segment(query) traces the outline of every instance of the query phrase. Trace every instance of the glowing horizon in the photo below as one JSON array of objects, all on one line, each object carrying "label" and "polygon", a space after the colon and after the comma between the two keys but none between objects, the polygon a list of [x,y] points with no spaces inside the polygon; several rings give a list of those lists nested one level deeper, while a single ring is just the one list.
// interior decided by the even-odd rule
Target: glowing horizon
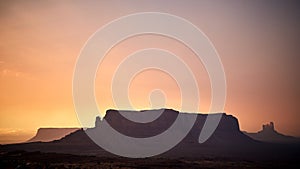
[{"label": "glowing horizon", "polygon": [[[80,127],[74,108],[72,97],[72,83],[73,73],[77,58],[81,49],[90,36],[98,29],[112,20],[132,13],[148,11],[159,11],[180,16],[190,21],[201,29],[207,35],[214,45],[220,56],[224,67],[227,81],[227,96],[225,112],[238,118],[241,130],[252,132],[259,131],[264,123],[274,120],[276,129],[282,133],[294,136],[300,136],[298,119],[300,115],[296,107],[300,99],[299,88],[299,72],[297,68],[299,63],[298,34],[300,25],[295,14],[300,14],[296,6],[288,2],[275,1],[272,5],[267,2],[247,2],[231,1],[235,3],[201,1],[177,2],[137,2],[118,1],[102,2],[92,1],[88,3],[80,2],[21,2],[12,1],[0,3],[0,20],[1,24],[0,33],[0,134],[0,144],[7,140],[25,140],[33,135],[37,128],[44,127]],[[120,43],[111,50],[101,64],[95,82],[95,92],[102,117],[107,109],[116,108],[109,93],[111,85],[110,80],[119,62],[128,55],[137,50],[148,48],[159,48],[167,50],[179,56],[191,69],[194,74],[199,85],[200,99],[199,112],[209,112],[211,92],[209,79],[206,70],[195,54],[180,42],[170,38],[154,35],[144,35],[130,38]],[[180,109],[180,91],[174,79],[163,72],[152,70],[147,70],[135,76],[129,89],[129,96],[132,100],[132,104],[138,109],[150,109],[149,92],[158,88],[163,89],[166,95],[166,108]],[[169,3],[175,4],[170,8]]]}]

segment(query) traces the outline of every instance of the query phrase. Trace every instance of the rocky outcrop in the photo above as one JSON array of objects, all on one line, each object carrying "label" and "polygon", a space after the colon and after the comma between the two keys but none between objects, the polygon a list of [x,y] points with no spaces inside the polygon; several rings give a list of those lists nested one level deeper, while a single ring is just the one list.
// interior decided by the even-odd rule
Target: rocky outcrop
[{"label": "rocky outcrop", "polygon": [[258,133],[252,133],[244,132],[245,134],[255,140],[266,142],[275,143],[300,143],[300,139],[295,137],[289,136],[284,135],[280,133],[275,130],[275,127],[273,122],[268,123],[270,124],[266,124],[262,125],[262,130],[257,132]]}]

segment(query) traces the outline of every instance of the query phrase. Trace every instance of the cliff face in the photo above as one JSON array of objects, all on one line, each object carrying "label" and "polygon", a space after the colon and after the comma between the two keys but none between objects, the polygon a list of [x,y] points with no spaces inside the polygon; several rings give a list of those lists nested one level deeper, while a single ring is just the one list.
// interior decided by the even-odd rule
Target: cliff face
[{"label": "cliff face", "polygon": [[[153,111],[162,111],[163,113],[156,119],[148,123],[137,123],[129,120],[121,115],[119,111],[115,110],[108,110],[104,118],[110,125],[113,128],[119,132],[130,137],[143,138],[154,136],[159,134],[163,132],[171,126],[176,119],[180,112],[174,110],[168,109],[163,110],[146,110],[142,112],[143,113],[153,113]],[[239,124],[237,118],[233,117],[233,116],[222,113],[222,117],[219,124],[217,128],[213,134],[203,145],[209,145],[214,144],[217,146],[224,146],[242,144],[252,142],[254,141],[242,133],[239,129]],[[195,124],[187,135],[182,141],[181,144],[185,145],[189,144],[200,145],[198,142],[199,136],[204,124],[208,114],[197,114],[197,118]],[[86,135],[82,129],[65,137],[58,141],[66,143],[69,142],[73,142],[77,144],[86,144],[92,142]],[[137,111],[125,111],[122,113],[128,113],[133,115],[137,113],[141,113]],[[98,117],[95,124],[96,128],[100,126],[101,121]],[[183,113],[184,116],[188,116],[192,114],[189,113]]]},{"label": "cliff face", "polygon": [[[167,129],[174,122],[177,117],[179,112],[177,111],[166,109],[159,117],[159,118],[151,122],[147,123],[136,123],[127,119],[120,114],[119,111],[115,110],[108,110],[104,118],[112,127],[121,133],[122,133],[128,136],[142,138],[146,137],[150,137],[161,133]],[[133,116],[138,113],[153,113],[150,111],[144,111],[140,112],[134,111],[124,111],[124,113],[131,114],[129,115]],[[160,111],[162,110],[158,110],[156,111]]]},{"label": "cliff face", "polygon": [[26,142],[47,142],[56,140],[60,139],[69,134],[78,130],[80,129],[78,128],[39,128],[35,136]]},{"label": "cliff face", "polygon": [[[128,136],[142,138],[154,136],[159,134],[163,132],[171,126],[177,117],[180,112],[174,110],[168,109],[155,111],[164,111],[156,120],[148,123],[137,123],[129,120],[124,117],[116,110],[108,110],[104,119],[116,130],[123,134]],[[252,140],[241,132],[240,131],[238,121],[236,117],[222,113],[222,117],[218,126],[211,138],[207,142],[206,144],[214,143],[223,144],[234,144],[247,142],[251,142]],[[208,114],[197,114],[197,119],[193,127],[187,136],[183,141],[183,145],[185,142],[192,143],[198,143],[198,139]],[[127,111],[123,113],[132,113],[130,114],[140,113],[135,111]],[[152,113],[154,110],[146,110],[141,113]],[[182,113],[186,116],[192,115],[189,113]],[[96,123],[96,127],[100,125]],[[101,123],[101,121],[98,122]]]},{"label": "cliff face", "polygon": [[[248,148],[256,144],[256,142],[242,133],[239,129],[239,124],[237,118],[233,117],[233,116],[222,113],[222,117],[217,128],[210,138],[205,143],[201,144],[198,142],[199,136],[208,115],[206,114],[197,114],[197,118],[195,124],[185,138],[177,145],[172,149],[161,156],[170,157],[178,156],[189,157],[203,155],[214,155],[218,154],[221,156],[231,155],[235,153],[234,151],[242,149],[244,147]],[[176,119],[180,112],[169,109],[163,110],[146,110],[142,112],[134,111],[125,111],[122,113],[128,113],[133,115],[137,113],[152,113],[155,111],[164,111],[157,119],[148,123],[137,123],[129,120],[121,115],[119,111],[115,110],[108,110],[104,118],[110,125],[112,127],[119,132],[125,135],[138,138],[144,138],[157,135],[163,132],[171,126]],[[80,145],[80,147],[86,147],[80,152],[88,152],[91,154],[95,154],[103,156],[107,156],[111,155],[100,148],[87,136],[83,130],[79,130],[55,142],[58,144]],[[97,127],[101,127],[101,121],[98,117],[94,125]],[[183,113],[184,116],[190,116],[190,113]]]},{"label": "cliff face", "polygon": [[[104,118],[112,127],[123,133],[122,131],[124,131],[124,133],[128,133],[130,129],[135,130],[139,129],[143,130],[147,130],[152,133],[152,130],[159,131],[163,131],[167,128],[175,121],[177,117],[180,112],[170,109],[161,109],[155,111],[159,111],[163,112],[158,118],[151,122],[147,123],[136,123],[127,119],[120,114],[119,111],[115,110],[108,110]],[[225,113],[222,113],[222,118],[219,124],[218,129],[218,130],[226,132],[237,132],[239,131],[239,127],[238,120],[234,117],[230,115],[226,115]],[[205,122],[207,115],[208,114],[197,114],[197,122],[201,124]],[[123,113],[130,113],[133,115],[139,113],[141,113],[137,111],[126,111]],[[151,113],[156,110],[143,110],[145,111],[140,111],[143,113]],[[180,113],[187,117],[193,113]],[[98,125],[96,122],[96,126]],[[101,123],[101,121],[98,122]]]}]

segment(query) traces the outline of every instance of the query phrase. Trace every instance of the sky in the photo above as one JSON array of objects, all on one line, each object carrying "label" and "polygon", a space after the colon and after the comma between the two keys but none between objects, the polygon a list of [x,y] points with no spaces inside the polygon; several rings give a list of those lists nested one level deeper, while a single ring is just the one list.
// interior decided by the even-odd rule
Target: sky
[{"label": "sky", "polygon": [[[241,130],[255,132],[261,129],[262,124],[274,121],[276,130],[287,135],[300,136],[300,114],[298,106],[300,100],[299,45],[300,16],[299,5],[298,1],[199,1],[176,1],[113,0],[105,2],[99,1],[32,1],[0,1],[0,135],[0,143],[18,142],[31,138],[39,127],[75,127],[79,126],[73,103],[72,92],[72,78],[77,59],[83,46],[91,35],[101,27],[113,20],[126,15],[141,12],[161,12],[176,15],[188,20],[202,30],[214,45],[221,59],[226,76],[227,88],[226,104],[224,111],[238,118]],[[105,57],[98,71],[95,83],[95,90],[102,117],[106,109],[115,108],[110,95],[111,78],[118,65],[125,57],[138,50],[148,48],[159,48],[171,51],[185,61],[195,75],[199,88],[201,100],[199,111],[204,112],[209,111],[211,92],[209,79],[204,67],[195,54],[180,42],[170,38],[156,35],[142,35],[130,38],[116,45]],[[164,72],[156,70],[145,70],[134,77],[129,88],[129,95],[135,108],[140,109],[149,109],[149,93],[158,87],[165,92],[166,107],[180,110],[180,90],[174,79]],[[189,85],[187,81],[185,88]]]}]

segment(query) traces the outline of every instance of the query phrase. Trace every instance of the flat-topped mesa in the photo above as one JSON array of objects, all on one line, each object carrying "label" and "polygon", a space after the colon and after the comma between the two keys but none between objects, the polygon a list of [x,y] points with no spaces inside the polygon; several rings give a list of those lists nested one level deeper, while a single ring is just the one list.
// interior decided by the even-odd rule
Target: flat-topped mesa
[{"label": "flat-topped mesa", "polygon": [[[115,120],[119,122],[117,123],[123,123],[134,122],[126,118],[127,117],[131,117],[132,118],[135,116],[139,116],[143,114],[146,115],[146,114],[150,115],[147,117],[151,118],[150,116],[154,114],[158,114],[158,118],[157,119],[149,120],[150,124],[153,121],[159,121],[165,123],[168,121],[172,121],[175,120],[180,112],[175,110],[169,109],[165,109],[147,110],[136,111],[132,110],[117,110],[109,109],[111,110],[107,110],[104,119],[110,122],[112,122]],[[123,115],[125,115],[127,116],[125,117]]]},{"label": "flat-topped mesa", "polygon": [[145,110],[136,111],[134,110],[120,110],[110,109],[106,111],[106,114],[104,118],[105,119],[113,118],[117,114],[119,114],[119,112],[126,113],[126,114],[131,115],[133,116],[138,114],[139,113],[148,113],[146,114],[151,113],[160,112],[166,114],[168,115],[166,116],[177,116],[180,112],[176,110],[170,109],[161,109]]},{"label": "flat-topped mesa", "polygon": [[[110,109],[109,111],[108,109],[104,118],[113,128],[122,133],[129,136],[136,137],[147,137],[154,136],[163,132],[171,126],[174,122],[179,114],[186,116],[195,115],[195,113],[183,113],[175,110],[169,109],[147,110],[138,111],[134,111],[114,110]],[[222,117],[215,132],[240,132],[237,118],[236,118],[231,115],[226,115],[226,113],[221,113]],[[147,123],[138,123],[130,120],[123,116],[124,112],[128,116],[134,116],[138,113],[162,113],[159,117]],[[194,133],[195,137],[199,134],[204,124],[208,114],[199,114],[198,112],[196,121],[193,128],[191,132]],[[100,118],[97,118],[95,125],[99,127],[101,122]],[[210,114],[213,115],[215,114]]]},{"label": "flat-topped mesa", "polygon": [[76,131],[80,129],[81,128],[39,128],[35,136],[26,142],[47,142],[60,139],[67,135]]}]

